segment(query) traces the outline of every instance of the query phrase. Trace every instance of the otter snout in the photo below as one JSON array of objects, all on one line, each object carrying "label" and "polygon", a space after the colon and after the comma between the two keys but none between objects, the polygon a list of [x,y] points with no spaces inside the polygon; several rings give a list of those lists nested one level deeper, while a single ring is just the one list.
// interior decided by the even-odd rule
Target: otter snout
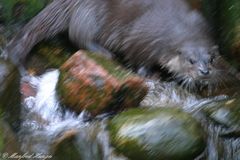
[{"label": "otter snout", "polygon": [[204,76],[211,74],[210,73],[209,69],[199,69],[199,73]]},{"label": "otter snout", "polygon": [[202,64],[200,65],[199,65],[198,69],[199,75],[204,76],[206,76],[210,74],[210,68],[206,65]]}]

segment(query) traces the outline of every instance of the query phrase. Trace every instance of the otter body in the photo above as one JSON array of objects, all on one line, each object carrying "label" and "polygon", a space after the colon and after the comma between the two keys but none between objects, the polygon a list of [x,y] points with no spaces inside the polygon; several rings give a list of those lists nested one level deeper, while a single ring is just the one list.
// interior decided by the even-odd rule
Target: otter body
[{"label": "otter body", "polygon": [[137,68],[143,67],[148,68],[158,65],[169,70],[177,78],[182,80],[186,83],[211,76],[214,72],[212,65],[213,58],[214,44],[208,31],[209,28],[203,18],[198,11],[192,10],[184,0],[55,0],[50,4],[27,24],[7,46],[3,53],[11,59],[11,61],[17,65],[23,63],[27,55],[33,46],[40,41],[58,34],[59,32],[68,31],[70,40],[80,48],[92,50],[110,52],[121,56],[131,65]]}]

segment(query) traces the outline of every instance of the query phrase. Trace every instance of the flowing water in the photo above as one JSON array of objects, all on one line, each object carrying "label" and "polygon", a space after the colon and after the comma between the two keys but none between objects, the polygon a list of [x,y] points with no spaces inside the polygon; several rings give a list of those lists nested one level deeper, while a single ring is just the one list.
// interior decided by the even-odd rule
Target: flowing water
[{"label": "flowing water", "polygon": [[[76,136],[77,140],[75,143],[81,152],[81,159],[85,160],[96,159],[103,159],[99,157],[102,155],[106,160],[113,159],[126,159],[123,157],[117,156],[113,154],[112,149],[109,144],[108,134],[105,129],[106,124],[104,118],[93,122],[89,121],[86,121],[87,114],[84,110],[79,116],[65,109],[63,111],[63,106],[59,103],[55,88],[58,80],[59,72],[58,70],[52,70],[39,77],[30,76],[26,77],[23,77],[22,81],[28,82],[36,91],[36,95],[27,97],[23,100],[21,128],[19,132],[19,136],[21,141],[21,148],[23,152],[36,153],[41,153],[45,155],[51,154],[54,141],[70,130],[76,131]],[[208,145],[202,159],[215,160],[240,160],[240,138],[224,138],[218,135],[225,129],[218,125],[217,125],[209,120],[202,114],[201,109],[207,104],[216,103],[223,101],[228,100],[228,97],[224,95],[210,98],[200,98],[185,91],[180,88],[174,83],[162,83],[151,80],[146,80],[146,83],[150,89],[148,94],[141,104],[142,106],[157,107],[181,107],[187,112],[189,112],[201,122],[208,134]]]}]

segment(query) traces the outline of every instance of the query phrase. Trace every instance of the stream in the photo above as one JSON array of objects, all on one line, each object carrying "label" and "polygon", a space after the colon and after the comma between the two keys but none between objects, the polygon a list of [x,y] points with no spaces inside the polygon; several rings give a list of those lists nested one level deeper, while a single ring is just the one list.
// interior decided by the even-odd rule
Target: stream
[{"label": "stream", "polygon": [[[77,146],[76,148],[81,149],[81,159],[85,160],[96,159],[102,159],[100,155],[106,160],[113,159],[126,159],[125,157],[119,156],[113,153],[109,143],[108,134],[105,129],[107,116],[103,115],[98,116],[96,120],[90,121],[88,119],[88,114],[84,111],[78,115],[66,109],[59,103],[55,88],[58,80],[59,72],[58,70],[51,70],[40,76],[28,76],[22,78],[22,82],[27,82],[37,93],[33,96],[26,97],[22,100],[21,117],[22,120],[18,134],[21,144],[21,151],[28,153],[32,153],[45,155],[50,155],[51,151],[55,150],[54,145],[56,139],[72,131],[74,132],[77,139],[73,144]],[[219,104],[226,101],[229,101],[230,97],[223,95],[217,96],[210,98],[199,98],[179,88],[173,83],[163,83],[151,80],[146,80],[146,83],[150,89],[148,94],[142,102],[141,106],[160,107],[180,107],[185,111],[191,114],[203,125],[205,130],[208,134],[206,151],[204,153],[199,159],[218,160],[240,160],[240,138],[232,137],[222,137],[221,134],[225,132],[227,129],[221,125],[217,124],[205,116],[202,112],[203,108],[210,104]],[[99,151],[99,145],[101,151]],[[87,140],[91,139],[90,142]]]}]

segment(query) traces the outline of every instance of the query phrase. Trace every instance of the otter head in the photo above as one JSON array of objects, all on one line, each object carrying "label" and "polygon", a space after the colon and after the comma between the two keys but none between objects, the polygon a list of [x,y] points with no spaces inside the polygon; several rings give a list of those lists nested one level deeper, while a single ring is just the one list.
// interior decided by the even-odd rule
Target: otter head
[{"label": "otter head", "polygon": [[218,50],[217,46],[210,46],[210,47],[205,45],[201,46],[202,45],[183,45],[182,47],[176,50],[174,56],[169,59],[165,66],[174,76],[183,86],[193,88],[191,87],[196,87],[197,84],[201,84],[208,85],[211,78],[215,73],[215,67],[214,69],[213,64],[218,54]]}]

